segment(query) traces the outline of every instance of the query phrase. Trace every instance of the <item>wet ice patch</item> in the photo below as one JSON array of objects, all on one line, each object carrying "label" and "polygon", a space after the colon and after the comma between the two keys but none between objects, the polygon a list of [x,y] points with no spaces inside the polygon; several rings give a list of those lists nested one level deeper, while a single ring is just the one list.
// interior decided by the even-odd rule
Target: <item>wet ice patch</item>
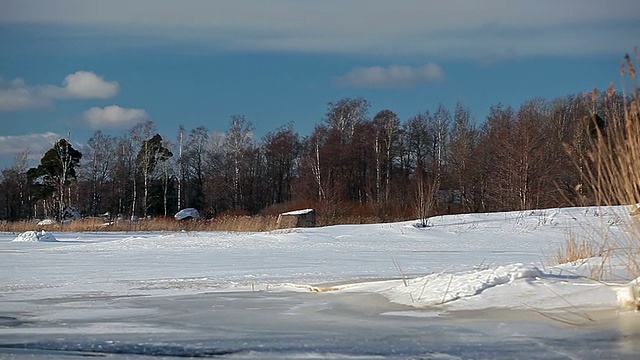
[{"label": "wet ice patch", "polygon": [[58,241],[54,235],[43,230],[39,232],[37,231],[27,231],[20,234],[11,241],[15,242],[56,242]]},{"label": "wet ice patch", "polygon": [[400,304],[420,307],[424,307],[445,304],[460,299],[475,296],[490,288],[511,283],[521,279],[534,279],[542,276],[540,270],[532,265],[512,264],[491,269],[477,270],[458,273],[439,273],[405,281],[401,284],[390,288],[381,293],[391,301]]}]

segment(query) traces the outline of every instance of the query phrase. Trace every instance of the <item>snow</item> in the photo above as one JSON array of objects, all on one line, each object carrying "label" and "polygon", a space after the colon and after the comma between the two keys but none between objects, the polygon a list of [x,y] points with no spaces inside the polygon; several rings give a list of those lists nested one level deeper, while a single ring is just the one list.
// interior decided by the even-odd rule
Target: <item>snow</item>
[{"label": "snow", "polygon": [[[618,308],[622,304],[637,301],[637,286],[628,290],[633,284],[623,261],[615,256],[606,259],[596,258],[569,264],[553,265],[548,258],[566,241],[568,230],[576,236],[593,236],[595,230],[606,225],[608,236],[619,236],[624,229],[624,212],[591,208],[573,208],[517,212],[455,215],[431,218],[429,228],[417,228],[414,221],[386,224],[352,225],[282,230],[260,233],[214,232],[189,232],[65,233],[26,232],[15,237],[9,233],[0,234],[0,273],[13,275],[0,277],[0,307],[26,311],[25,301],[70,297],[87,298],[96,294],[107,297],[130,296],[163,296],[239,292],[301,292],[339,294],[378,294],[393,304],[405,306],[404,316],[421,317],[458,311],[490,309],[551,311],[577,308],[584,312]],[[594,270],[606,267],[608,276],[597,279],[592,277]]]},{"label": "snow", "polygon": [[499,266],[495,269],[475,270],[458,273],[447,274],[443,273],[434,274],[410,280],[406,285],[397,285],[383,293],[393,302],[407,305],[424,307],[438,305],[477,295],[490,288],[506,284],[514,284],[517,280],[526,279],[531,281],[543,277],[539,269],[531,265],[514,264],[505,266]]},{"label": "snow", "polygon": [[38,226],[42,226],[55,225],[57,222],[55,220],[51,219],[43,219],[37,223]]},{"label": "snow", "polygon": [[617,297],[617,302],[620,307],[633,309],[640,310],[640,278],[634,280],[628,284],[623,285],[614,287]]},{"label": "snow", "polygon": [[27,231],[20,234],[12,240],[15,242],[56,242],[58,241],[54,235],[44,231],[39,232],[35,231]]},{"label": "snow", "polygon": [[288,216],[295,216],[304,215],[309,213],[314,212],[314,209],[300,209],[302,210],[298,210],[286,212],[281,214],[281,215]]}]

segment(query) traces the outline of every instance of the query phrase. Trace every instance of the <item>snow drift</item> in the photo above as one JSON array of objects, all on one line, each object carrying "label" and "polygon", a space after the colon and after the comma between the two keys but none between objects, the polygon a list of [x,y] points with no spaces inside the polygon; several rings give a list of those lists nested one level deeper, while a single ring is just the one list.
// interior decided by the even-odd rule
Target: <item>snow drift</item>
[{"label": "snow drift", "polygon": [[44,231],[39,232],[35,231],[27,231],[20,234],[15,238],[14,237],[13,242],[56,242],[58,241],[54,235]]},{"label": "snow drift", "polygon": [[422,307],[440,305],[464,298],[475,296],[490,288],[511,283],[520,279],[534,279],[543,276],[538,268],[532,265],[513,264],[498,267],[494,269],[475,270],[458,273],[439,273],[404,281],[404,283],[384,291],[383,294],[393,302],[405,305]]},{"label": "snow drift", "polygon": [[51,219],[43,219],[36,224],[39,226],[43,226],[56,225],[57,223],[55,220]]}]

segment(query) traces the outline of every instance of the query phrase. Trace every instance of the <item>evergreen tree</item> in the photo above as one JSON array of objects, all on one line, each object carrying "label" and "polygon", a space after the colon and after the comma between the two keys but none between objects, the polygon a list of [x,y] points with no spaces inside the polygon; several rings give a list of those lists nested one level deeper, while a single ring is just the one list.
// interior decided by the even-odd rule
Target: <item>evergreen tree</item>
[{"label": "evergreen tree", "polygon": [[159,161],[164,162],[173,156],[173,153],[163,144],[161,134],[156,134],[149,139],[144,141],[137,156],[137,163],[143,178],[144,195],[143,196],[143,214],[146,218],[149,206],[148,202],[151,177]]},{"label": "evergreen tree", "polygon": [[38,166],[27,171],[28,182],[35,188],[36,200],[42,200],[56,194],[56,218],[61,219],[63,210],[70,204],[70,185],[72,180],[77,178],[76,169],[79,166],[82,153],[77,150],[65,139],[59,139],[43,156]]}]

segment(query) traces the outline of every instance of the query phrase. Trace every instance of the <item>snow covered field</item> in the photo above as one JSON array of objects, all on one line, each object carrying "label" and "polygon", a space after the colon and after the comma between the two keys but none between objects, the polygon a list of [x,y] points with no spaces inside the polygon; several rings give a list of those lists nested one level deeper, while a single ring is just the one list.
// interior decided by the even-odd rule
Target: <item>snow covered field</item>
[{"label": "snow covered field", "polygon": [[[433,218],[429,228],[417,228],[413,222],[284,230],[265,233],[189,232],[149,233],[55,233],[41,241],[13,241],[18,234],[0,233],[0,358],[47,357],[58,359],[96,353],[111,358],[138,358],[135,354],[163,356],[207,356],[295,358],[515,358],[560,358],[587,358],[597,350],[605,358],[633,359],[640,350],[640,318],[636,312],[619,308],[615,289],[632,280],[616,256],[605,262],[597,258],[578,263],[554,266],[548,262],[571,232],[575,235],[593,235],[604,228],[612,237],[620,234],[626,213],[587,207],[503,213],[458,215]],[[605,271],[605,281],[590,279],[589,275]],[[216,353],[210,349],[234,349]]]}]

